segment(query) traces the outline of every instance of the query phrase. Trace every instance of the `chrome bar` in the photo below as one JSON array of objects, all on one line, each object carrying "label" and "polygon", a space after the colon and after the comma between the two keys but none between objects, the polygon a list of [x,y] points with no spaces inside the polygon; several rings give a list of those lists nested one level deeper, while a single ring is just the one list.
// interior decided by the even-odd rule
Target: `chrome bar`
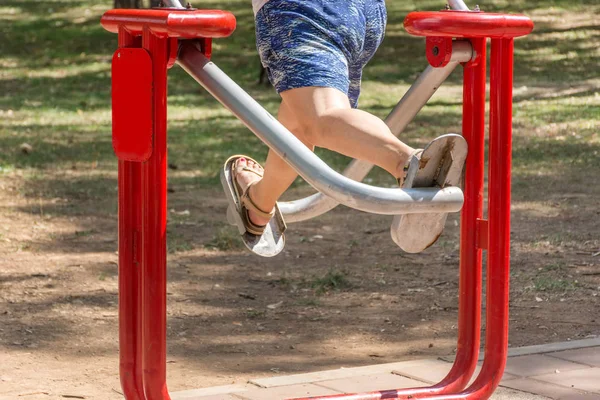
[{"label": "chrome bar", "polygon": [[[474,57],[471,44],[467,41],[454,41],[451,62],[442,68],[435,68],[428,66],[409,89],[385,120],[392,133],[397,136],[403,131],[451,73],[461,62],[466,62]],[[339,204],[334,200],[320,193],[316,193],[305,198],[287,202],[279,202],[279,207],[288,223],[303,221],[319,216],[329,211]],[[374,165],[364,160],[352,160],[344,170],[343,175],[357,181],[362,181],[368,174]]]},{"label": "chrome bar", "polygon": [[402,190],[376,187],[357,182],[342,175],[332,169],[310,150],[222,71],[202,54],[197,43],[182,41],[180,47],[178,64],[210,93],[235,115],[254,133],[290,165],[312,186],[317,190],[345,205],[368,213],[395,215],[406,213],[455,212],[460,210],[464,199],[461,190],[455,186],[443,189],[427,188]]},{"label": "chrome bar", "polygon": [[163,0],[163,2],[165,5],[165,7],[174,8],[185,8],[180,2],[179,0]]},{"label": "chrome bar", "polygon": [[470,11],[469,7],[467,6],[463,0],[448,0],[448,4],[452,10],[463,11]]}]

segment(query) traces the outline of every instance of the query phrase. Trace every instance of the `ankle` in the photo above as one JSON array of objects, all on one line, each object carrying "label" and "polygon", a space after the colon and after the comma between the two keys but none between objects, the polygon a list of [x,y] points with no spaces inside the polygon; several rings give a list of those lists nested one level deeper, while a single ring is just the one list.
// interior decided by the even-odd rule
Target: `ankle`
[{"label": "ankle", "polygon": [[261,183],[260,181],[250,187],[248,194],[250,198],[257,208],[267,213],[271,211],[275,205],[275,201],[265,198],[263,189],[261,191]]},{"label": "ankle", "polygon": [[393,174],[396,179],[403,178],[405,177],[406,173],[405,168],[409,162],[411,158],[414,153],[415,149],[411,148],[408,148],[408,152],[404,152],[400,154],[396,167]]}]

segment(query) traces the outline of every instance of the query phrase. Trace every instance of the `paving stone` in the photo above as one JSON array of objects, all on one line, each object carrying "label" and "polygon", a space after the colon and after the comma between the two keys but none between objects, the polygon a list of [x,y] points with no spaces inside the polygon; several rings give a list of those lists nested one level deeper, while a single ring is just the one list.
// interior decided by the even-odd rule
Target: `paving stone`
[{"label": "paving stone", "polygon": [[575,350],[571,350],[553,353],[548,354],[548,356],[583,364],[596,367],[600,367],[600,347],[594,347],[592,348],[587,348]]},{"label": "paving stone", "polygon": [[315,384],[322,386],[344,393],[358,393],[406,388],[425,386],[424,382],[389,373],[379,373],[381,374],[359,376],[319,382]]},{"label": "paving stone", "polygon": [[[511,348],[508,349],[508,356],[510,357],[534,354],[550,353],[572,349],[576,349],[594,347],[600,346],[600,337],[592,338],[545,344]],[[439,359],[450,362],[454,362],[455,356],[443,356]],[[479,361],[483,360],[484,356],[484,352],[482,348],[479,355]]]},{"label": "paving stone", "polygon": [[570,400],[574,399],[587,400],[600,400],[600,396],[593,394],[589,394],[570,388],[553,384],[554,383],[543,382],[532,379],[525,378],[521,378],[501,383],[501,386],[515,389],[523,391],[543,395],[558,400]]},{"label": "paving stone", "polygon": [[596,338],[593,338],[569,341],[537,345],[523,347],[511,348],[508,349],[508,353],[509,357],[524,355],[545,353],[568,350],[571,349],[587,348],[596,346],[600,346],[600,337]]},{"label": "paving stone", "polygon": [[218,386],[199,389],[188,390],[170,393],[171,400],[194,400],[198,399],[207,400],[211,400],[213,399],[206,396],[222,395],[229,394],[237,392],[246,391],[251,389],[255,389],[256,387],[252,385],[226,385],[222,386]]},{"label": "paving stone", "polygon": [[443,379],[451,369],[452,364],[438,359],[420,359],[422,360],[417,360],[406,362],[393,370],[393,373],[399,375],[423,381],[430,384],[437,383]]},{"label": "paving stone", "polygon": [[547,355],[526,355],[528,356],[513,357],[509,358],[506,366],[505,371],[511,374],[524,377],[554,373],[557,370],[561,372],[578,369],[589,368],[588,366],[564,360],[546,356]]},{"label": "paving stone", "polygon": [[507,388],[500,387],[496,389],[496,390],[490,398],[490,400],[548,400],[548,397],[537,394],[528,393],[528,392],[519,391]]},{"label": "paving stone", "polygon": [[[395,369],[392,373],[415,379],[421,380],[430,384],[434,384],[440,382],[447,374],[450,370],[453,364],[437,359],[421,359],[403,363],[403,365]],[[469,384],[473,382],[481,369],[481,365],[478,365],[469,383]],[[503,380],[513,379],[517,378],[516,376],[505,372],[503,376]]]},{"label": "paving stone", "polygon": [[568,395],[563,397],[561,397],[557,400],[600,400],[600,395],[592,393],[581,393],[580,391],[580,393]]},{"label": "paving stone", "polygon": [[250,380],[250,383],[265,388],[296,384],[318,382],[328,380],[339,379],[347,377],[366,375],[370,375],[380,373],[391,373],[393,370],[411,362],[407,362],[387,363],[361,367],[344,368],[301,374],[255,379]]},{"label": "paving stone", "polygon": [[[519,377],[510,373],[509,373],[505,370],[502,377],[501,382],[503,382],[519,378]],[[481,370],[482,364],[481,362],[477,367],[470,381],[469,380],[469,385],[472,384],[477,377]]]},{"label": "paving stone", "polygon": [[585,369],[581,369],[563,372],[556,374],[547,374],[533,377],[534,379],[552,383],[554,384],[590,392],[600,393],[600,368],[589,368]]},{"label": "paving stone", "polygon": [[591,393],[584,393],[580,392],[576,394],[571,394],[560,398],[557,400],[600,400],[600,396],[599,394]]},{"label": "paving stone", "polygon": [[228,394],[218,394],[216,395],[204,396],[200,397],[188,398],[191,400],[241,400],[242,398],[234,395]]},{"label": "paving stone", "polygon": [[[452,362],[446,362],[441,359],[418,360],[361,367],[348,368],[310,373],[252,380],[249,385],[231,385],[173,393],[172,400],[278,400],[353,392],[364,392],[411,387],[425,386],[438,382],[446,376],[452,366]],[[600,400],[600,338],[509,349],[509,360],[500,387],[492,396],[492,400],[540,400],[544,396],[558,400]],[[470,382],[474,380],[481,368],[480,362]]]},{"label": "paving stone", "polygon": [[340,394],[341,392],[312,384],[301,384],[299,385],[295,385],[272,387],[273,388],[258,389],[245,392],[236,393],[235,396],[242,399],[255,400],[281,400],[293,398],[299,398],[324,395]]}]

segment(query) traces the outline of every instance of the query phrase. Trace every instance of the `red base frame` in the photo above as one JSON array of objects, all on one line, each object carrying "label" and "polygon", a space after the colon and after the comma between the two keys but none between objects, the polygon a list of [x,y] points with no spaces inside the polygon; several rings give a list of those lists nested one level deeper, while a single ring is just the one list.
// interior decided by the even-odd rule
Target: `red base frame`
[{"label": "red base frame", "polygon": [[[462,37],[470,41],[476,54],[473,61],[463,65],[463,135],[469,144],[464,183],[465,201],[461,216],[458,342],[456,360],[448,375],[438,384],[428,387],[317,397],[311,399],[365,400],[386,399],[488,399],[499,384],[506,362],[508,335],[508,301],[510,226],[510,189],[512,121],[513,37],[526,35],[533,29],[533,22],[524,16],[444,11],[408,14],[404,25],[411,34],[444,38]],[[167,69],[174,64],[177,37],[203,39],[203,50],[210,52],[210,37],[226,37],[235,29],[235,20],[231,14],[222,11],[110,10],[101,20],[107,30],[119,33],[119,47],[144,48],[152,58],[152,140],[150,153],[145,145],[140,152],[119,160],[119,310],[120,374],[124,397],[129,400],[170,400],[166,384],[166,280],[167,140],[166,123]],[[486,38],[491,38],[488,199],[488,220],[483,219],[484,149],[486,64]],[[480,343],[481,313],[482,249],[488,250],[485,358],[481,372],[470,387],[464,390],[476,367]],[[113,128],[113,136],[124,139],[127,128],[121,119]]]}]

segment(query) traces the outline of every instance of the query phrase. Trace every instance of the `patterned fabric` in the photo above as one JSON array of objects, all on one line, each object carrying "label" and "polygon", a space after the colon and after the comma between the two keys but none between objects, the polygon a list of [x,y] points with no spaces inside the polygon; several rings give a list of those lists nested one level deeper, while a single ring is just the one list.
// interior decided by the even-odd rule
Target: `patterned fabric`
[{"label": "patterned fabric", "polygon": [[383,40],[387,17],[384,0],[270,0],[260,8],[256,16],[256,34],[257,46],[262,64],[267,70],[269,78],[278,93],[291,89],[311,86],[336,88],[347,95],[353,108],[357,107],[363,68],[372,57]]}]

